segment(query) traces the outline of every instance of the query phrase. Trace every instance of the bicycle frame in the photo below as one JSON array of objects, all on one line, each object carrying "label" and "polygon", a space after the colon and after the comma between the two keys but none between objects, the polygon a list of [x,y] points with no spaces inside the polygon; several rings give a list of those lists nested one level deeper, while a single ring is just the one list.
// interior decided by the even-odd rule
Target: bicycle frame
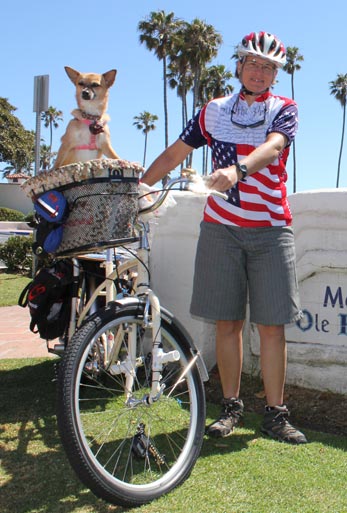
[{"label": "bicycle frame", "polygon": [[[80,265],[77,258],[73,258],[74,270],[74,280],[75,286],[72,303],[70,321],[68,331],[68,340],[70,340],[76,329],[80,327],[86,318],[92,311],[93,306],[98,296],[102,294],[106,296],[106,304],[116,299],[116,290],[114,282],[118,277],[125,273],[130,269],[136,268],[138,276],[134,284],[134,288],[138,296],[143,295],[146,290],[149,289],[149,274],[148,270],[149,262],[149,243],[148,238],[149,224],[140,220],[136,227],[139,234],[139,246],[137,250],[137,256],[122,263],[115,267],[111,256],[108,249],[107,258],[104,263],[105,273],[105,280],[95,288],[87,302],[79,313],[78,321],[76,317],[78,298],[78,285],[80,273]],[[154,203],[139,212],[140,216],[152,212],[160,207],[163,203],[168,193],[173,186],[178,183],[180,184],[192,181],[187,178],[172,179]]]},{"label": "bicycle frame", "polygon": [[[165,200],[169,191],[175,184],[180,183],[191,182],[189,178],[180,178],[171,181],[153,204],[140,211],[140,218],[136,228],[139,240],[136,256],[115,265],[109,249],[105,261],[101,264],[105,269],[105,279],[92,292],[90,297],[77,316],[78,304],[79,297],[78,292],[80,272],[80,265],[77,257],[73,259],[74,267],[74,278],[75,286],[71,309],[71,316],[68,331],[68,342],[75,332],[92,313],[97,298],[101,295],[105,296],[106,304],[117,300],[121,305],[128,299],[117,299],[115,283],[117,278],[131,271],[135,272],[133,285],[134,293],[132,297],[145,303],[144,310],[144,325],[152,329],[152,353],[153,357],[152,370],[152,385],[150,394],[146,397],[136,401],[130,396],[134,383],[135,369],[140,363],[136,362],[136,334],[135,330],[128,332],[129,350],[129,358],[120,364],[112,364],[112,355],[118,350],[116,341],[111,334],[109,339],[103,341],[104,364],[107,365],[111,363],[110,372],[114,374],[124,373],[126,382],[127,400],[133,406],[140,401],[154,402],[158,400],[163,390],[160,384],[160,373],[165,363],[179,361],[180,356],[178,351],[172,351],[165,354],[161,348],[161,308],[158,296],[151,290],[149,280],[149,255],[150,247],[148,238],[149,228],[149,222],[141,221],[141,214],[147,214],[159,208]],[[199,358],[199,365],[205,380],[209,378],[199,351],[198,350],[189,365],[193,365]]]},{"label": "bicycle frame", "polygon": [[[200,453],[204,434],[206,417],[204,383],[209,377],[201,355],[187,331],[172,314],[160,305],[160,300],[150,287],[148,225],[142,218],[137,227],[136,257],[124,261],[117,259],[115,264],[110,251],[102,265],[106,272],[101,284],[91,291],[89,283],[84,286],[84,278],[93,280],[93,264],[81,265],[86,276],[80,275],[80,261],[75,259],[75,288],[74,311],[77,312],[79,291],[81,298],[81,305],[70,325],[71,338],[65,349],[58,376],[58,424],[63,444],[70,462],[82,482],[98,496],[113,503],[132,507],[151,501],[170,491],[187,479]],[[106,306],[94,311],[94,303],[100,294],[105,296]],[[165,191],[151,208],[155,209],[168,191]],[[91,296],[84,305],[83,300],[91,292]],[[99,256],[89,255],[92,260],[99,260]],[[135,272],[134,283],[128,274]],[[121,294],[119,284],[125,288]],[[151,212],[147,207],[145,213]]]}]

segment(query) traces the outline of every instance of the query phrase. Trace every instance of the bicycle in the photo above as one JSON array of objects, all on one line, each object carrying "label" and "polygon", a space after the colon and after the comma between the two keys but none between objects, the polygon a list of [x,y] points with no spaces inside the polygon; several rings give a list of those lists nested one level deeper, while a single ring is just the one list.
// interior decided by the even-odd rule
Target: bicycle
[{"label": "bicycle", "polygon": [[[170,312],[160,305],[159,299],[149,287],[149,258],[148,223],[140,222],[136,226],[138,248],[134,257],[111,269],[110,258],[106,265],[106,278],[94,291],[77,314],[78,294],[73,298],[68,338],[59,367],[57,388],[58,392],[57,420],[62,443],[70,463],[80,480],[97,496],[109,502],[128,507],[134,507],[151,501],[169,492],[184,482],[190,474],[201,451],[205,429],[205,404],[204,381],[208,381],[208,374],[201,355],[185,329]],[[115,283],[135,269],[135,274],[130,286],[119,297],[115,297]],[[154,204],[143,210],[145,214],[157,209],[172,186],[189,180],[172,180]],[[106,306],[91,314],[92,305],[101,292],[106,293]],[[75,282],[79,283],[80,264],[74,257]]]}]

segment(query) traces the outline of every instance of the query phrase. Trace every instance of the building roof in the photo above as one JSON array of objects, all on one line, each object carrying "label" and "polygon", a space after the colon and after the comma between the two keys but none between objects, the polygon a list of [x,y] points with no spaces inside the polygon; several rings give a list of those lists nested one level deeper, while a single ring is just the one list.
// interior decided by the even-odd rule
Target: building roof
[{"label": "building roof", "polygon": [[7,175],[6,178],[9,179],[25,179],[30,178],[30,176],[23,173],[13,173],[15,174]]}]

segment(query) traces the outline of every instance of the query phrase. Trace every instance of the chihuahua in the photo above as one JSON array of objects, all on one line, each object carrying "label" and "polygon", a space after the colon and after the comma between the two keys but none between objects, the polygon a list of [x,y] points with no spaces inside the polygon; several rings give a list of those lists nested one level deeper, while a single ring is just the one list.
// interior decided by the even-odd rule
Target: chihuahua
[{"label": "chihuahua", "polygon": [[116,78],[117,70],[111,70],[103,74],[87,73],[81,73],[71,68],[66,66],[65,70],[68,76],[76,88],[76,97],[78,108],[72,111],[73,119],[69,122],[65,133],[61,139],[61,144],[54,165],[54,169],[73,163],[81,161],[83,162],[94,159],[99,159],[104,155],[109,158],[116,159],[120,158],[111,145],[109,129],[106,122],[111,118],[106,114],[108,103],[108,93]]}]

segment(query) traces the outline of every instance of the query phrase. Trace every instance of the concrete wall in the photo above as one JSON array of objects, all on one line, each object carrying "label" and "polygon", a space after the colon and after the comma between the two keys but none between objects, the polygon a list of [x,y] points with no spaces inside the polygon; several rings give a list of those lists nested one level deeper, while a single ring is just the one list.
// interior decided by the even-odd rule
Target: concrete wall
[{"label": "concrete wall", "polygon": [[17,210],[26,214],[33,211],[33,206],[32,202],[26,195],[23,191],[18,183],[0,183],[0,207],[5,207]]},{"label": "concrete wall", "polygon": [[[288,347],[288,363],[287,382],[309,388],[347,393],[347,189],[312,191],[294,194],[289,197],[294,219],[298,277],[302,306],[304,317],[300,322],[286,328]],[[174,313],[187,329],[202,353],[209,370],[215,363],[214,323],[194,318],[189,313],[196,246],[205,198],[185,191],[174,194],[178,206],[168,209],[164,215],[153,221],[151,261],[152,287],[159,295],[163,305]],[[259,340],[256,328],[246,320],[244,332],[244,370],[251,374],[259,374]],[[32,204],[18,184],[0,184],[0,205],[19,210],[25,213],[32,211]]]},{"label": "concrete wall", "polygon": [[[299,286],[304,317],[300,322],[286,328],[288,347],[288,363],[287,382],[309,388],[347,393],[347,204],[347,189],[300,192],[289,197],[294,219]],[[178,204],[155,222],[151,254],[152,286],[161,298],[162,304],[171,310],[189,331],[202,353],[209,370],[215,363],[214,324],[206,321],[192,318],[189,313],[189,307],[193,276],[195,251],[205,199],[186,192],[175,193],[175,198]],[[256,328],[246,320],[244,332],[244,370],[251,374],[259,374],[259,340]]]},{"label": "concrete wall", "polygon": [[214,324],[204,320],[194,318],[190,315],[189,310],[193,278],[195,252],[199,233],[199,227],[206,198],[202,196],[195,196],[189,192],[182,191],[173,195],[178,205],[167,210],[164,216],[157,219],[154,227],[152,222],[152,241],[150,261],[151,265],[151,284],[153,289],[159,296],[162,304],[172,312],[186,328],[203,354],[206,365],[210,369],[215,362]]}]

